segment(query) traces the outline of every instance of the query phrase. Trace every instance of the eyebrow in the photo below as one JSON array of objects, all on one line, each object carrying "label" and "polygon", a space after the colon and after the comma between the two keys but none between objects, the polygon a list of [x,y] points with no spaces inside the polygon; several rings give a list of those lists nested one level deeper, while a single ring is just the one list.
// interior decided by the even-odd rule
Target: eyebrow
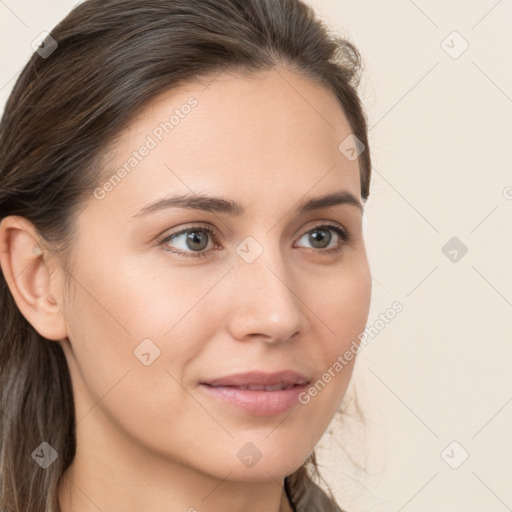
[{"label": "eyebrow", "polygon": [[[197,194],[186,194],[165,197],[147,205],[131,217],[141,217],[157,211],[173,208],[180,208],[217,213],[223,213],[235,216],[242,216],[245,212],[245,208],[239,203],[222,198]],[[363,212],[363,205],[354,195],[347,191],[339,191],[319,197],[310,199],[300,204],[294,211],[300,214],[323,208],[331,207],[337,205],[349,205],[357,207]]]}]

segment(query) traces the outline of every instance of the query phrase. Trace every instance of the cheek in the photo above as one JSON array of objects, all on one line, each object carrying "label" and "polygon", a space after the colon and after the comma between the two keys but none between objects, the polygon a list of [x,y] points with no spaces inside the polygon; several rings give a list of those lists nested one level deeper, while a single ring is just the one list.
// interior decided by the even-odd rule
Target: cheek
[{"label": "cheek", "polygon": [[335,341],[325,344],[326,352],[329,356],[331,363],[351,346],[354,339],[358,341],[357,336],[364,331],[368,318],[371,299],[371,276],[366,258],[361,258],[353,265],[344,267],[338,272],[334,274],[329,286],[325,288],[325,293],[319,294],[314,299],[315,310],[327,333],[326,337]]},{"label": "cheek", "polygon": [[337,286],[330,286],[327,293],[314,297],[314,312],[318,312],[315,321],[318,327],[318,331],[324,334],[317,336],[318,352],[321,356],[321,367],[323,372],[302,397],[301,403],[309,407],[316,408],[315,414],[322,418],[318,425],[318,432],[327,427],[328,420],[334,414],[344,395],[349,383],[357,356],[360,350],[358,336],[364,331],[367,322],[371,298],[371,277],[367,263],[362,260],[360,265],[354,267],[349,271],[345,269],[332,280]]},{"label": "cheek", "polygon": [[[109,262],[102,260],[102,265],[82,265],[80,274],[75,274],[76,280],[71,300],[66,309],[66,319],[73,356],[72,366],[76,369],[75,381],[80,383],[77,399],[77,420],[98,404],[97,409],[107,413],[120,427],[141,433],[155,430],[158,421],[176,414],[185,417],[185,403],[182,389],[178,383],[183,381],[187,362],[199,352],[208,338],[201,334],[197,326],[207,329],[200,321],[191,323],[189,318],[196,318],[194,307],[218,277],[210,276],[200,281],[201,286],[196,286],[170,272],[161,272],[150,265],[144,268],[120,257]],[[193,411],[191,421],[204,421],[199,411]]]},{"label": "cheek", "polygon": [[[125,279],[106,263],[95,267],[83,268],[80,275],[76,274],[72,298],[66,309],[66,321],[68,328],[68,335],[73,353],[73,363],[79,372],[74,379],[83,381],[84,387],[77,401],[77,406],[87,408],[89,402],[96,403],[119,384],[124,386],[135,377],[141,386],[152,387],[151,372],[142,372],[148,369],[142,362],[141,352],[138,357],[134,352],[143,340],[157,340],[158,330],[151,315],[151,302],[148,302],[143,290],[138,289],[131,280]],[[154,345],[147,342],[142,346],[150,355],[151,361],[156,357],[160,340]]]},{"label": "cheek", "polygon": [[[88,431],[91,424],[103,425],[106,417],[116,428],[118,433],[128,433],[142,445],[180,455],[180,446],[192,433],[192,426],[204,424],[204,412],[198,407],[192,407],[179,383],[183,380],[182,364],[168,364],[174,360],[175,351],[180,349],[171,335],[164,338],[157,336],[163,325],[155,325],[147,299],[139,295],[141,308],[128,309],[126,301],[117,302],[106,292],[99,298],[98,289],[89,278],[87,293],[79,287],[76,293],[69,335],[73,353],[70,365],[73,381],[78,427]],[[175,423],[177,417],[181,418],[185,428],[177,429]],[[126,290],[126,283],[124,289],[119,284],[118,292]],[[180,435],[168,437],[171,431]],[[131,297],[120,293],[127,300]],[[96,291],[95,299],[91,296]],[[165,324],[167,330],[171,325]],[[126,464],[133,463],[127,459]]]}]

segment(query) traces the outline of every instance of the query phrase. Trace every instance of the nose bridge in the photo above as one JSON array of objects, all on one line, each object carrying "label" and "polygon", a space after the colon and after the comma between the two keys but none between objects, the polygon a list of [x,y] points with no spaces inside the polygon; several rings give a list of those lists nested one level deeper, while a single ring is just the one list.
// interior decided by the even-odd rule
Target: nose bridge
[{"label": "nose bridge", "polygon": [[302,309],[302,303],[294,289],[293,277],[290,272],[290,268],[283,256],[279,245],[274,242],[272,236],[254,238],[248,237],[237,248],[237,256],[233,276],[237,283],[236,302],[231,326],[232,334],[238,339],[242,339],[249,335],[263,335],[267,341],[284,341],[290,338],[298,331],[302,331],[305,327]]}]

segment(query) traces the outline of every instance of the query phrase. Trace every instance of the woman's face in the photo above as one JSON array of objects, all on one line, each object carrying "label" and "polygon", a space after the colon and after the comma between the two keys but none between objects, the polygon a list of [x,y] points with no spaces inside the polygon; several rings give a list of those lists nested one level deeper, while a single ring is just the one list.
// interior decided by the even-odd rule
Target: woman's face
[{"label": "woman's face", "polygon": [[[77,436],[106,449],[137,453],[140,461],[153,457],[223,478],[243,481],[285,477],[301,465],[328,426],[345,393],[354,363],[336,365],[366,325],[370,301],[371,278],[363,238],[359,167],[345,146],[351,129],[334,95],[322,86],[282,68],[252,76],[221,75],[211,82],[189,84],[161,96],[142,112],[115,143],[103,179],[78,217],[71,275],[71,298],[63,311],[69,340],[62,340],[72,376],[77,410]],[[212,382],[216,379],[252,372],[271,374],[284,371],[300,374],[269,376],[268,382],[243,376],[238,380]],[[330,375],[312,394],[297,385],[301,378],[315,384],[330,368]],[[341,200],[316,207],[312,200],[339,193]],[[241,389],[266,383],[277,384],[273,390]],[[278,391],[282,383],[296,387]],[[163,202],[184,195],[186,200]]]}]

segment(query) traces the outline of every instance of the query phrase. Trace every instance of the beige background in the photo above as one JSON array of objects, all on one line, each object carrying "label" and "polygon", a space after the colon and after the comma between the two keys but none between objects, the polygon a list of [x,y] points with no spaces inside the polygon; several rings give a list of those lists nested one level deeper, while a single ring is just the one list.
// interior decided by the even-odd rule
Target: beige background
[{"label": "beige background", "polygon": [[[372,189],[364,222],[374,286],[369,325],[398,300],[404,309],[360,352],[353,382],[366,416],[366,430],[355,417],[322,441],[321,461],[325,465],[324,474],[342,505],[351,512],[512,511],[512,342],[512,172],[510,150],[512,131],[512,1],[309,0],[323,18],[357,44],[365,60],[365,73],[361,89],[369,120],[373,167]],[[62,0],[0,0],[0,37],[2,49],[0,75],[0,106],[4,103],[21,68],[32,52],[30,44],[43,30],[49,30],[77,2]],[[454,236],[469,249],[464,256],[456,246],[441,250]],[[363,472],[350,463],[340,445],[367,469]]]}]

